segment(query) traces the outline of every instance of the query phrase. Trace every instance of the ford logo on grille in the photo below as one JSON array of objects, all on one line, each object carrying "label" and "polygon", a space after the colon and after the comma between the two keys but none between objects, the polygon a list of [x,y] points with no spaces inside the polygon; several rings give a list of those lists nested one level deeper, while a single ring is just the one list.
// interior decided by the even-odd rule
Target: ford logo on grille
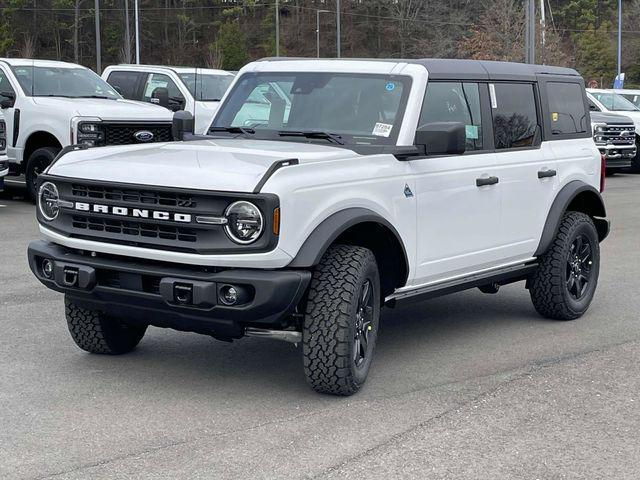
[{"label": "ford logo on grille", "polygon": [[135,132],[133,136],[137,141],[142,142],[149,142],[153,140],[154,136],[154,135],[151,131],[145,130],[141,130],[136,132]]}]

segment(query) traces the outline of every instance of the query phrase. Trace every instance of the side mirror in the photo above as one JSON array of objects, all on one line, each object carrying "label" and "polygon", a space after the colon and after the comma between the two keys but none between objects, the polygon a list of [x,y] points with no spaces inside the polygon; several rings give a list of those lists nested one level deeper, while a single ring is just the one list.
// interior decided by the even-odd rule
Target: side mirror
[{"label": "side mirror", "polygon": [[416,132],[414,144],[428,155],[447,154],[463,154],[466,149],[466,128],[464,124],[457,122],[436,122],[420,126]]},{"label": "side mirror", "polygon": [[177,141],[182,141],[186,133],[193,134],[194,132],[194,119],[193,115],[189,112],[185,111],[178,111],[173,115],[172,130],[173,139]]},{"label": "side mirror", "polygon": [[5,109],[13,107],[15,103],[15,94],[12,92],[0,92],[0,97],[2,97],[0,100],[0,107],[1,109]]}]

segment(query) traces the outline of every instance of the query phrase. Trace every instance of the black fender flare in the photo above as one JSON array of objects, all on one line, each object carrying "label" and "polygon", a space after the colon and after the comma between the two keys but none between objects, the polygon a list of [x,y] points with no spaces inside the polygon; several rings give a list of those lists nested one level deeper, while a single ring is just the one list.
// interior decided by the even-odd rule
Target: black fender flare
[{"label": "black fender flare", "polygon": [[549,247],[553,241],[559,228],[562,217],[574,199],[579,195],[587,192],[589,203],[588,213],[593,219],[597,229],[600,241],[604,240],[607,236],[609,232],[609,222],[605,219],[606,215],[606,209],[600,193],[596,188],[579,180],[573,180],[565,185],[558,193],[551,207],[547,217],[539,244],[534,256],[542,255]]},{"label": "black fender flare", "polygon": [[298,268],[305,268],[312,267],[318,264],[326,251],[339,236],[348,229],[356,224],[369,222],[381,224],[387,228],[392,232],[401,248],[404,257],[405,265],[409,268],[408,258],[405,246],[400,235],[394,226],[382,216],[371,210],[364,208],[346,208],[331,215],[321,222],[313,231],[305,241],[292,261],[288,266]]}]

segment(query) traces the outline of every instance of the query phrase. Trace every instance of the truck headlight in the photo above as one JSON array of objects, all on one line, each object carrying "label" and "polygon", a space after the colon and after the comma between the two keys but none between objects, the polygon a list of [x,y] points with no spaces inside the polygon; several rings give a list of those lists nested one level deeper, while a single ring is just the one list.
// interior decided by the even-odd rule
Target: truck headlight
[{"label": "truck headlight", "polygon": [[226,209],[225,214],[227,221],[225,228],[227,235],[235,242],[241,244],[248,244],[257,240],[263,232],[264,226],[263,216],[258,207],[252,203],[247,201],[238,201],[233,203]]},{"label": "truck headlight", "polygon": [[77,135],[77,143],[86,145],[90,147],[104,145],[105,137],[104,129],[100,123],[94,122],[82,122],[78,124]]},{"label": "truck headlight", "polygon": [[57,188],[52,182],[45,182],[40,187],[38,193],[38,205],[41,215],[48,221],[53,221],[59,215],[59,196]]}]

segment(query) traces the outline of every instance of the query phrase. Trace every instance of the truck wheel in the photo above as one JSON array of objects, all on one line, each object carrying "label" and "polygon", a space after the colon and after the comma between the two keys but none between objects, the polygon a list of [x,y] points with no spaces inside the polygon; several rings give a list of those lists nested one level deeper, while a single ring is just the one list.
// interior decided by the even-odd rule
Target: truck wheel
[{"label": "truck wheel", "polygon": [[588,215],[578,212],[566,212],[552,245],[539,259],[539,266],[529,283],[530,295],[536,310],[545,317],[558,320],[570,320],[578,318],[586,312],[593,298],[598,281],[600,257],[598,235],[594,223]]},{"label": "truck wheel", "polygon": [[60,150],[60,148],[52,147],[44,147],[36,150],[31,154],[27,162],[25,173],[26,186],[28,198],[35,203],[37,195],[37,181],[38,177],[53,161]]},{"label": "truck wheel", "polygon": [[308,382],[316,392],[347,396],[356,393],[366,380],[373,356],[377,337],[381,304],[380,295],[380,281],[376,259],[370,250],[362,247],[343,245],[330,247],[313,273],[307,299],[303,324],[303,354],[305,374]]},{"label": "truck wheel", "polygon": [[144,336],[147,327],[130,326],[122,324],[113,319],[108,318],[100,312],[83,308],[74,304],[69,298],[65,297],[65,310],[68,327],[71,335],[76,344],[82,349],[91,353],[117,355],[127,353],[133,350]]}]

